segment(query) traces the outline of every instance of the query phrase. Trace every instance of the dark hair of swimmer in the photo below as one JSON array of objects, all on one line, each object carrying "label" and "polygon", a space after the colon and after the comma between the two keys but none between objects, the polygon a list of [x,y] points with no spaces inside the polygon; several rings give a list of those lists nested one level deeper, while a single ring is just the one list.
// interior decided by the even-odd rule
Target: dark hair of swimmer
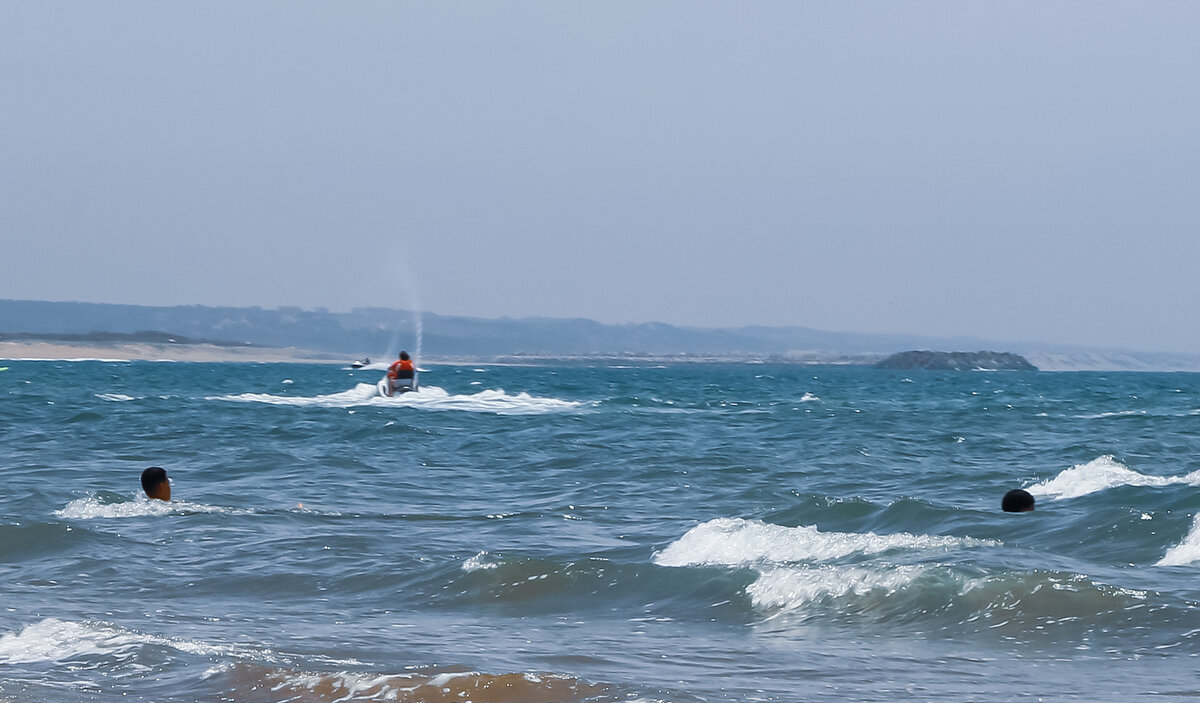
[{"label": "dark hair of swimmer", "polygon": [[399,354],[399,358],[402,360],[409,360],[410,358],[409,354],[405,351],[401,351]]},{"label": "dark hair of swimmer", "polygon": [[160,467],[149,467],[142,472],[141,477],[141,485],[147,496],[152,499],[156,499],[166,501],[170,501],[171,497],[170,484],[165,470]]},{"label": "dark hair of swimmer", "polygon": [[1006,512],[1026,512],[1034,510],[1035,499],[1030,493],[1022,489],[1013,489],[1004,495],[1002,502],[1002,510]]}]

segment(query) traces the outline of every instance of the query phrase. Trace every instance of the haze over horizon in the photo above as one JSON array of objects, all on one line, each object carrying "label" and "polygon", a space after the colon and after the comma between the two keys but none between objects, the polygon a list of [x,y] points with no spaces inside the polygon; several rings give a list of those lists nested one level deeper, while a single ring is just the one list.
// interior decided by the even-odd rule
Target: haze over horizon
[{"label": "haze over horizon", "polygon": [[326,308],[389,307],[485,318],[553,317],[727,328],[753,325],[1182,352],[1200,349],[1200,310],[1196,306],[1200,210],[1200,73],[1200,6],[1186,3],[1024,2],[990,5],[937,2],[837,4],[768,2],[325,4],[269,2],[203,5],[57,2],[0,5],[0,120],[0,298],[136,304]]}]

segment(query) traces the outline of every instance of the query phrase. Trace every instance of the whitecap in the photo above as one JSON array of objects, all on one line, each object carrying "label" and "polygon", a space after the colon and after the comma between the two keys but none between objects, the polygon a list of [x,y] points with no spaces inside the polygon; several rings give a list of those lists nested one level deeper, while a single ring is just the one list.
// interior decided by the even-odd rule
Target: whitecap
[{"label": "whitecap", "polygon": [[1039,496],[1049,496],[1056,500],[1078,497],[1124,485],[1157,487],[1180,484],[1200,485],[1200,471],[1196,471],[1180,476],[1166,477],[1141,474],[1124,466],[1111,455],[1105,455],[1086,463],[1063,470],[1055,477],[1026,488],[1031,494]]},{"label": "whitecap", "polygon": [[1189,565],[1200,562],[1200,513],[1194,519],[1191,528],[1180,544],[1168,549],[1162,559],[1156,563],[1161,566],[1176,565]]},{"label": "whitecap", "polygon": [[820,398],[808,392],[805,392],[798,402],[819,402]]},{"label": "whitecap", "polygon": [[104,400],[114,402],[126,402],[139,399],[125,394],[109,393],[105,393],[103,394],[94,394],[95,397]]},{"label": "whitecap", "polygon": [[1001,542],[970,538],[902,533],[893,534],[821,532],[814,526],[787,527],[738,518],[718,518],[696,526],[655,556],[654,562],[661,566],[701,566],[706,565],[747,566],[833,560],[856,554],[876,554],[892,550],[942,550],[963,547],[998,546]]},{"label": "whitecap", "polygon": [[1148,414],[1146,410],[1125,410],[1123,411],[1112,411],[1093,414],[1081,415],[1077,415],[1076,418],[1081,419],[1101,419],[1119,417],[1123,417],[1144,416]]},{"label": "whitecap", "polygon": [[422,386],[418,392],[389,397],[380,396],[374,384],[360,383],[350,390],[332,394],[304,397],[294,397],[255,393],[210,397],[206,399],[237,402],[255,402],[276,405],[303,407],[328,407],[339,408],[363,406],[406,407],[429,410],[455,410],[492,413],[506,415],[537,414],[568,411],[580,407],[583,403],[550,398],[535,397],[523,392],[511,395],[500,389],[490,389],[471,394],[452,395],[437,386]]}]

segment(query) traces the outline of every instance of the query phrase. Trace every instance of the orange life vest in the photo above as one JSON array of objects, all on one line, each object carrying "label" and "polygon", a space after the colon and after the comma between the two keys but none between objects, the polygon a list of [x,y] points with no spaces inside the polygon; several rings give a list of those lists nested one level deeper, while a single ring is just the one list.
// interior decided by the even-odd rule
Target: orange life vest
[{"label": "orange life vest", "polygon": [[402,370],[405,371],[414,371],[415,369],[411,360],[402,359],[393,362],[389,368],[388,375],[389,378],[395,379],[399,377],[398,372]]}]

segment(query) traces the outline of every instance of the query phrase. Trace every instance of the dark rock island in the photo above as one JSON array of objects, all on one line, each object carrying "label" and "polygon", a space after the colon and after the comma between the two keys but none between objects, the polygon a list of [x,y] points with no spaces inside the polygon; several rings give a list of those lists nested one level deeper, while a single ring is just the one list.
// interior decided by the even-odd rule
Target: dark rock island
[{"label": "dark rock island", "polygon": [[955,352],[907,351],[892,355],[876,364],[876,368],[893,369],[966,370],[1010,370],[1037,371],[1036,367],[1020,355],[1014,353],[981,351],[977,352]]}]

